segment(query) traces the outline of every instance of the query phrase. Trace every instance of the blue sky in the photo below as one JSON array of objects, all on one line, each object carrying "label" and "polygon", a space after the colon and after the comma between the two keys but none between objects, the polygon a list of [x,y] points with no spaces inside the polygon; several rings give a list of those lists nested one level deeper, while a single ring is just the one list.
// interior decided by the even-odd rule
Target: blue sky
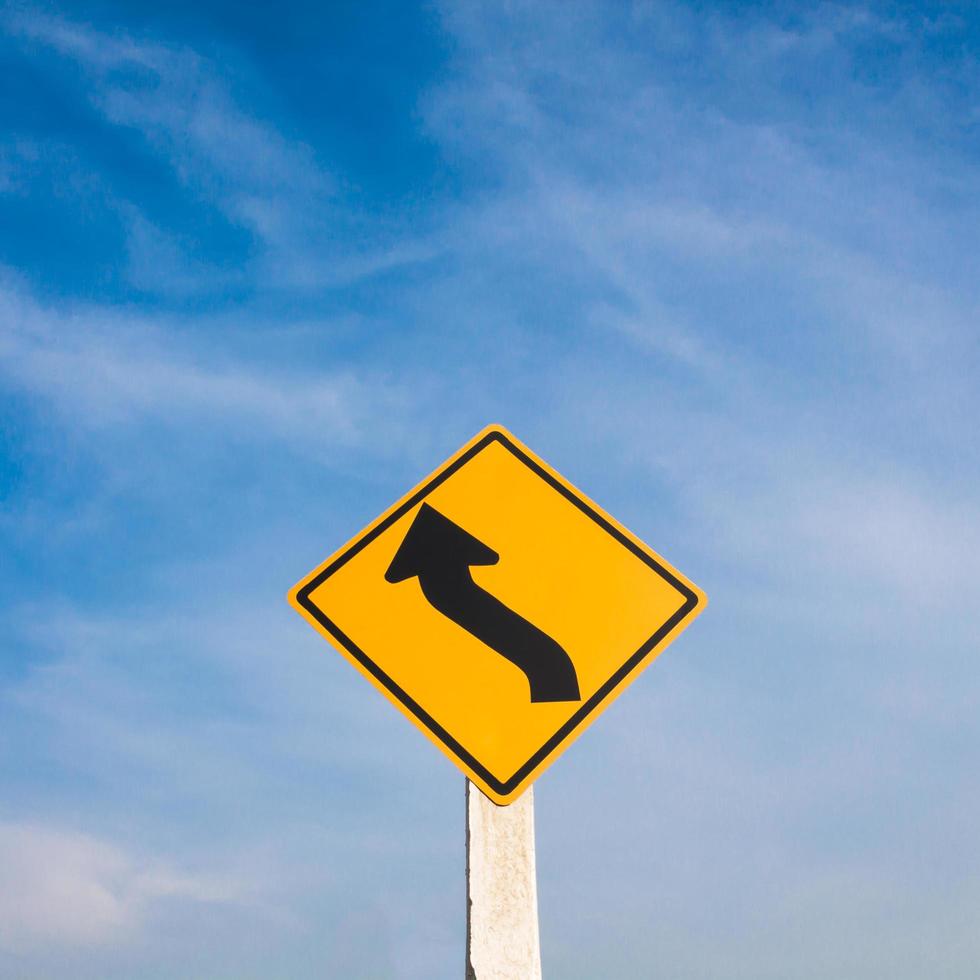
[{"label": "blue sky", "polygon": [[503,423],[706,589],[710,610],[536,786],[543,957],[551,978],[668,976],[672,980],[911,980],[973,977],[980,954],[980,685],[976,583],[980,577],[980,247],[980,17],[974,4],[506,3],[169,4],[0,7],[0,622],[0,976],[15,978],[435,979],[462,974],[463,779],[286,606],[285,590],[488,421]]}]

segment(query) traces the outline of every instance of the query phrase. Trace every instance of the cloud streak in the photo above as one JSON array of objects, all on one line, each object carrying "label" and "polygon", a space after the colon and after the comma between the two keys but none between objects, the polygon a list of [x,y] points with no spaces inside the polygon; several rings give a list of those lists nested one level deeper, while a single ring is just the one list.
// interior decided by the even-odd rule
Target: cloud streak
[{"label": "cloud streak", "polygon": [[364,427],[370,414],[387,411],[399,398],[396,388],[380,378],[369,379],[350,369],[302,374],[291,371],[276,374],[217,351],[207,352],[177,337],[166,321],[99,308],[59,310],[38,302],[9,279],[0,292],[0,348],[6,381],[53,405],[68,426],[91,430],[138,427],[152,422],[168,428],[186,429],[188,425],[225,426],[252,437],[285,441],[303,452],[328,452],[331,446],[359,445],[365,437]]},{"label": "cloud streak", "polygon": [[145,859],[91,835],[33,824],[0,822],[0,875],[5,883],[0,899],[0,950],[19,954],[55,947],[116,945],[137,940],[149,908],[156,903],[174,901],[199,903],[204,905],[238,903],[246,896],[240,883],[211,876],[182,872],[165,863]]},{"label": "cloud streak", "polygon": [[103,32],[82,23],[33,11],[6,16],[7,31],[25,42],[44,46],[80,69],[89,101],[109,125],[140,133],[153,157],[167,161],[177,178],[205,211],[216,207],[232,225],[245,230],[258,246],[248,274],[200,262],[186,238],[157,227],[132,201],[115,201],[128,236],[131,283],[152,293],[177,296],[234,289],[325,290],[431,260],[442,248],[436,240],[395,240],[370,229],[369,216],[356,214],[339,199],[340,180],[325,169],[308,143],[284,137],[274,125],[241,108],[231,92],[222,66],[190,48],[134,39],[121,31]]}]

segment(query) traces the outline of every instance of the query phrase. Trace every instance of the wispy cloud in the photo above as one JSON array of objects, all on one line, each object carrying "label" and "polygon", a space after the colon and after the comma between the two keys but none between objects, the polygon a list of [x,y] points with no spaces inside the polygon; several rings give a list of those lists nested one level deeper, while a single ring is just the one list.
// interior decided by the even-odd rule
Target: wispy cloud
[{"label": "wispy cloud", "polygon": [[317,164],[309,146],[284,139],[275,127],[241,110],[230,96],[216,66],[189,48],[133,40],[124,33],[107,33],[60,18],[32,12],[8,17],[8,26],[21,37],[42,44],[75,61],[92,76],[91,98],[112,124],[134,128],[169,159],[182,180],[195,189],[221,202],[231,216],[250,223],[263,204],[321,206],[332,185]]},{"label": "wispy cloud", "polygon": [[277,373],[218,350],[202,351],[201,346],[181,337],[165,320],[96,308],[65,310],[43,305],[8,277],[0,292],[0,350],[3,356],[0,371],[8,383],[42,399],[58,411],[66,425],[83,429],[136,428],[149,422],[186,431],[188,426],[226,427],[251,438],[275,439],[317,456],[329,452],[330,447],[360,445],[369,417],[388,412],[401,400],[397,388],[383,378],[361,376],[351,368],[308,372],[284,371]]},{"label": "wispy cloud", "polygon": [[[126,976],[129,954],[140,964],[148,954],[164,976],[179,976],[212,955],[238,976],[264,962],[263,974],[316,956],[354,976],[367,969],[389,974],[397,936],[417,936],[400,975],[420,978],[435,975],[426,943],[445,946],[446,899],[430,882],[453,864],[458,849],[444,827],[452,822],[456,782],[432,756],[426,743],[290,614],[280,596],[240,587],[215,593],[214,601],[149,602],[147,610],[118,615],[65,607],[25,608],[7,621],[18,641],[49,652],[49,656],[0,692],[9,735],[0,746],[0,770],[10,777],[6,808],[48,813],[46,824],[28,818],[0,824],[0,874],[10,887],[0,899],[0,948],[42,974],[53,955],[100,975]],[[228,577],[229,564],[182,570],[199,583]],[[393,805],[413,829],[411,840],[384,829]],[[49,784],[42,773],[51,766],[70,776],[74,788]],[[395,891],[417,895],[408,907],[387,893],[393,876],[403,882]],[[442,773],[424,797],[414,787]],[[416,916],[426,910],[432,922],[420,930]],[[363,864],[349,861],[352,851],[363,855]]]},{"label": "wispy cloud", "polygon": [[219,877],[177,870],[169,863],[144,858],[91,835],[36,824],[0,822],[0,876],[5,884],[0,894],[0,950],[23,954],[37,949],[124,944],[137,939],[149,906],[166,901],[212,904],[240,903],[246,896],[241,883]]},{"label": "wispy cloud", "polygon": [[193,251],[155,225],[132,201],[117,202],[129,239],[131,282],[143,290],[170,295],[219,291],[229,286],[302,290],[328,289],[433,258],[442,248],[435,240],[404,241],[373,233],[366,220],[342,200],[343,180],[329,172],[307,143],[285,137],[276,126],[242,108],[233,95],[221,65],[190,48],[131,38],[123,31],[109,32],[34,10],[6,16],[7,30],[26,41],[42,45],[79,66],[90,102],[110,125],[138,131],[155,157],[163,158],[203,210],[217,207],[231,223],[247,231],[259,246],[249,276],[193,258]]},{"label": "wispy cloud", "polygon": [[[785,24],[764,16],[733,19],[719,11],[697,16],[683,5],[636,6],[625,22],[596,5],[581,5],[557,22],[552,8],[517,5],[504,13],[477,3],[448,6],[443,15],[460,42],[460,72],[449,87],[431,94],[427,119],[440,138],[476,153],[501,176],[506,195],[479,218],[474,241],[486,240],[543,279],[547,264],[560,268],[590,324],[617,332],[648,368],[646,379],[634,378],[621,357],[596,364],[569,352],[551,378],[565,405],[584,401],[580,413],[633,464],[643,460],[715,520],[741,500],[734,550],[774,557],[781,543],[821,565],[837,559],[888,588],[913,581],[897,541],[927,559],[935,597],[962,575],[972,575],[980,443],[969,434],[980,407],[975,380],[980,368],[976,326],[980,299],[975,280],[978,164],[965,143],[951,153],[899,130],[902,117],[929,118],[928,106],[963,97],[945,75],[904,74],[898,85],[865,83],[853,77],[865,43],[918,45],[922,24],[880,16],[870,9],[823,6]],[[801,57],[810,70],[831,72],[840,86],[817,106],[771,80],[801,69]],[[966,57],[952,69],[967,78],[977,67]],[[619,348],[579,334],[583,348]],[[697,67],[677,59],[697,49]]]}]

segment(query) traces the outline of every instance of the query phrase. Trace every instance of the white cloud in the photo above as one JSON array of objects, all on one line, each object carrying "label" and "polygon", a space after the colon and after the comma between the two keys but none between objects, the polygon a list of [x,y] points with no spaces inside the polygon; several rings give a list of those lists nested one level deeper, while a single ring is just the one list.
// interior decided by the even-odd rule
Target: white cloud
[{"label": "white cloud", "polygon": [[131,428],[150,421],[190,432],[196,426],[227,426],[248,439],[272,437],[313,456],[327,455],[333,447],[360,446],[366,427],[404,400],[397,387],[382,377],[372,377],[344,368],[317,372],[271,371],[218,348],[206,353],[179,337],[175,324],[101,307],[67,311],[41,304],[8,279],[0,288],[0,377],[53,405],[73,429]]},{"label": "white cloud", "polygon": [[309,144],[283,136],[275,126],[242,108],[231,91],[222,65],[190,48],[136,40],[121,32],[108,32],[34,11],[6,16],[7,26],[16,36],[45,45],[83,69],[87,97],[110,124],[139,131],[152,151],[162,157],[203,208],[216,207],[234,224],[246,229],[259,245],[257,257],[233,273],[193,260],[178,238],[165,236],[132,202],[116,201],[129,240],[131,282],[139,288],[168,295],[204,292],[246,279],[255,289],[325,290],[432,258],[442,247],[436,239],[398,240],[393,235],[364,238],[364,222],[348,208],[338,193],[339,181],[321,164]]},{"label": "white cloud", "polygon": [[143,858],[109,842],[86,834],[29,823],[0,822],[0,950],[19,953],[62,946],[99,946],[130,942],[138,937],[148,909],[156,903],[167,901],[212,904],[238,903],[245,897],[238,883],[217,877],[181,871],[166,863]]},{"label": "white cloud", "polygon": [[[508,269],[557,270],[580,301],[589,322],[616,335],[577,354],[571,345],[546,380],[581,440],[589,432],[604,455],[667,482],[691,534],[711,528],[711,551],[739,557],[787,597],[822,568],[881,604],[921,602],[933,609],[958,604],[956,585],[977,575],[980,444],[972,435],[980,409],[975,253],[978,167],[969,153],[944,152],[900,129],[900,120],[937,118],[927,107],[951,96],[945,76],[913,73],[897,86],[859,82],[851,72],[858,49],[870,39],[916,44],[916,24],[882,18],[869,9],[820,5],[787,26],[772,16],[738,18],[667,4],[635,9],[631,29],[601,5],[581,4],[568,13],[548,4],[445,4],[442,15],[458,42],[457,73],[429,98],[427,120],[436,136],[499,174],[506,193],[473,220],[467,238],[507,257]],[[773,73],[799,69],[800,59],[840,83],[814,108],[791,87],[773,84]],[[624,338],[634,354],[607,364],[597,352],[618,351]]]},{"label": "white cloud", "polygon": [[[462,785],[426,741],[288,609],[281,590],[231,588],[179,606],[169,603],[157,612],[101,616],[89,609],[18,609],[18,637],[50,655],[0,691],[0,706],[12,734],[0,744],[0,770],[17,772],[16,785],[34,787],[50,820],[62,823],[81,815],[168,842],[180,860],[27,823],[0,825],[0,881],[13,885],[14,895],[0,897],[0,919],[22,893],[29,901],[0,934],[0,947],[22,955],[26,975],[62,975],[66,962],[86,967],[93,977],[129,977],[150,962],[160,976],[302,976],[316,963],[349,976],[436,977],[460,940],[444,924],[459,908],[442,884],[459,875],[457,792]],[[184,568],[198,582],[225,580],[219,569]],[[44,771],[51,766],[65,776],[51,795]],[[412,947],[395,972],[386,966],[395,949]],[[46,970],[60,944],[78,948]],[[431,969],[432,944],[438,942],[436,973]],[[74,916],[83,902],[92,910]]]},{"label": "white cloud", "polygon": [[18,36],[41,43],[76,61],[94,75],[93,97],[111,123],[138,129],[170,158],[181,177],[190,184],[207,184],[218,179],[231,190],[227,202],[230,211],[245,221],[248,217],[246,204],[255,197],[290,190],[304,198],[329,193],[330,182],[317,165],[309,146],[284,139],[276,128],[239,109],[223,84],[219,69],[190,49],[134,40],[123,33],[108,33],[33,11],[8,18],[8,22]]}]

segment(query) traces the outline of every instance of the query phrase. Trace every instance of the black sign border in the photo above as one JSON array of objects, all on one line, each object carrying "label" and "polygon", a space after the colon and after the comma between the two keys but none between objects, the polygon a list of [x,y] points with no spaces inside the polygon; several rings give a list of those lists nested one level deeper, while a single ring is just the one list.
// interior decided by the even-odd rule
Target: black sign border
[{"label": "black sign border", "polygon": [[[297,602],[380,683],[447,748],[499,795],[507,796],[591,715],[611,693],[682,620],[697,607],[699,599],[697,594],[576,494],[530,457],[501,431],[492,430],[436,475],[381,522],[357,540],[331,563],[296,592]],[[681,607],[627,659],[625,663],[580,707],[572,717],[507,780],[501,781],[476,759],[392,679],[311,600],[311,594],[327,579],[464,465],[494,442],[498,442],[515,457],[612,536],[622,545],[667,581],[685,600]]]}]

